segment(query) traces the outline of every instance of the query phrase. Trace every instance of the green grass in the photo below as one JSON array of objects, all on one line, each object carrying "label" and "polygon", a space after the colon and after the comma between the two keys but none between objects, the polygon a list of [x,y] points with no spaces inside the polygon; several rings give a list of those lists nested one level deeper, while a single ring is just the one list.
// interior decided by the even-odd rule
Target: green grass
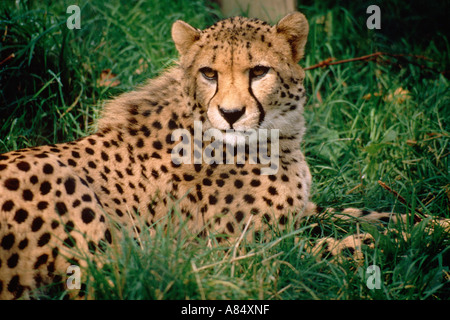
[{"label": "green grass", "polygon": [[[433,61],[406,56],[400,59],[388,57],[375,61],[349,63],[306,71],[306,84],[309,99],[305,111],[308,129],[303,145],[314,179],[313,200],[322,206],[376,209],[405,213],[419,210],[425,214],[450,217],[449,135],[450,102],[448,74],[434,72],[450,69],[450,45],[443,26],[446,9],[429,3],[424,6],[420,1],[379,3],[382,10],[382,30],[367,30],[365,10],[370,3],[352,2],[341,7],[330,1],[303,2],[299,9],[310,19],[310,34],[302,66],[310,66],[331,57],[347,59],[378,51],[425,56]],[[410,238],[396,240],[395,231],[385,235],[371,225],[360,224],[360,230],[369,232],[378,240],[376,249],[363,248],[365,259],[362,264],[349,260],[334,262],[319,259],[304,250],[304,245],[324,235],[333,235],[339,238],[356,231],[355,223],[333,223],[328,217],[313,217],[303,222],[300,229],[275,232],[269,243],[249,243],[243,240],[236,249],[233,244],[208,246],[207,239],[197,239],[176,229],[163,230],[157,227],[154,238],[142,233],[140,244],[126,236],[118,249],[112,248],[98,258],[104,263],[101,270],[91,263],[86,271],[96,280],[87,284],[96,299],[446,299],[450,298],[450,236],[438,229],[432,235],[425,231],[425,222],[415,226],[392,226],[410,233]],[[31,146],[72,140],[95,131],[95,123],[105,100],[135,87],[173,63],[176,53],[170,37],[170,26],[177,19],[182,19],[201,29],[220,18],[220,13],[204,1],[109,1],[79,2],[82,11],[81,30],[67,30],[65,23],[68,16],[65,11],[71,1],[5,1],[0,4],[0,62],[14,53],[14,57],[0,64],[0,152]],[[372,264],[380,266],[382,285],[381,290],[368,290],[365,269]],[[112,87],[98,85],[104,70],[111,70],[120,84]],[[382,180],[406,200],[407,206],[378,185],[377,180]],[[409,92],[405,100],[391,96],[400,88]],[[320,227],[313,230],[310,226],[315,223]]]}]

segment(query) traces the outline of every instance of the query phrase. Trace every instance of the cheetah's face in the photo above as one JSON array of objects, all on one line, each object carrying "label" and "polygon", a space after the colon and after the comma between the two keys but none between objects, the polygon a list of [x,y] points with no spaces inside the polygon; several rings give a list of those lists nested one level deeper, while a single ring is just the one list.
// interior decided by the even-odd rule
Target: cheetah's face
[{"label": "cheetah's face", "polygon": [[275,26],[271,27],[266,23],[255,19],[235,18],[224,20],[203,31],[198,30],[181,21],[177,21],[172,28],[172,35],[180,55],[180,64],[185,72],[185,91],[192,99],[194,119],[203,121],[203,129],[215,128],[230,134],[230,128],[236,134],[252,129],[270,129],[274,128],[291,132],[293,126],[298,126],[302,110],[301,92],[304,73],[297,63],[302,56],[308,31],[308,25],[305,17],[298,12],[284,18]]},{"label": "cheetah's face", "polygon": [[236,131],[243,131],[258,128],[264,120],[265,114],[265,110],[264,106],[268,105],[276,87],[276,76],[267,59],[259,59],[254,63],[243,62],[233,59],[231,49],[223,49],[221,56],[214,62],[211,61],[202,63],[197,73],[197,102],[206,108],[206,120],[210,123],[212,127],[222,130],[233,129]]}]

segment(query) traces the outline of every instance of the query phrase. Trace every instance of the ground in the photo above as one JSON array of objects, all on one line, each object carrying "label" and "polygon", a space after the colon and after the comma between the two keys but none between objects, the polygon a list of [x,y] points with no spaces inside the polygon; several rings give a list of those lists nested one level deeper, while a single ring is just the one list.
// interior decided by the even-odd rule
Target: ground
[{"label": "ground", "polygon": [[[305,149],[315,177],[315,201],[323,205],[349,205],[365,208],[391,209],[396,199],[378,186],[377,181],[380,177],[406,198],[411,208],[407,208],[398,203],[396,211],[407,211],[419,207],[427,213],[446,214],[446,178],[441,174],[445,171],[447,161],[445,147],[447,140],[445,130],[446,77],[434,77],[433,74],[402,61],[405,71],[396,70],[396,65],[360,64],[355,75],[353,67],[342,66],[306,73],[307,91],[312,93],[305,113],[310,135],[306,136]],[[403,244],[390,247],[389,241],[379,241],[385,247],[382,255],[379,250],[371,253],[384,272],[384,284],[394,290],[392,296],[404,297],[410,294],[424,297],[445,296],[446,285],[433,276],[435,274],[445,274],[446,237],[425,237],[420,228],[415,229],[414,236]],[[354,48],[354,43],[365,43],[356,40],[357,37],[368,37],[354,30],[359,24],[353,25],[346,19],[336,26],[339,9],[325,17],[320,8],[307,8],[307,13],[317,18],[312,25],[314,38],[310,39],[311,52],[318,56],[307,55],[303,64],[311,65],[332,56],[351,57],[362,49]],[[232,270],[246,268],[242,263],[251,262],[261,268],[260,275],[275,272],[273,279],[299,278],[299,275],[310,274],[310,280],[327,273],[328,267],[308,259],[297,262],[294,248],[299,246],[283,247],[281,242],[271,247],[262,247],[258,254],[236,261],[225,268],[233,267]],[[365,282],[359,278],[359,273],[351,273],[352,268],[344,265],[336,277],[332,277],[322,291],[316,280],[316,285],[306,280],[291,282],[289,287],[278,280],[278,291],[283,290],[284,297],[312,293],[323,296],[327,294],[345,295],[359,294],[347,283],[359,283],[364,289]],[[205,280],[197,294],[209,295],[215,282],[208,282],[224,272],[215,268],[225,267],[225,262],[209,267],[208,266],[227,257],[214,256],[215,252],[203,253],[202,257],[209,257],[211,260],[196,260],[194,264],[175,264],[173,267],[183,269],[186,276],[191,275],[194,287]],[[86,121],[78,121],[70,112],[56,112],[60,121],[54,123],[63,129],[57,132],[67,141],[68,123],[75,123],[75,130],[68,134],[80,135],[79,126],[90,122],[86,112]],[[154,293],[165,296],[185,291],[174,289],[174,284],[170,285],[170,271],[155,278],[158,290]],[[323,27],[332,43],[322,51],[316,49],[319,39],[314,40]],[[320,221],[320,233],[327,234],[343,231],[326,220]],[[402,268],[412,264],[428,265],[428,273],[401,272]],[[275,264],[274,269],[265,267],[264,261],[272,255],[262,257],[264,254],[286,252],[272,259],[282,264]],[[429,54],[439,61],[438,42],[417,53]],[[27,119],[12,117],[6,128],[22,130],[32,126],[16,126],[14,124]],[[14,130],[5,143],[26,145],[21,137],[14,139]],[[67,98],[66,108],[69,109],[79,94],[82,100],[84,95],[75,89],[73,99]],[[227,272],[232,278],[221,279],[228,283],[238,283],[237,272]],[[287,273],[280,273],[283,263],[288,261],[295,268]],[[58,92],[58,82],[50,80],[46,90]],[[375,298],[381,292],[366,290],[365,294]],[[30,120],[43,127],[49,122],[38,121],[39,117]],[[160,265],[170,264],[172,254],[166,254],[165,262]],[[301,283],[307,281],[309,288],[315,288],[305,292]],[[332,36],[346,34],[347,38],[340,41]],[[33,103],[38,105],[44,96],[37,95]],[[247,286],[251,292],[260,292],[257,286]],[[95,97],[105,92],[98,85]],[[313,236],[307,232],[302,234],[304,240]],[[249,294],[230,290],[228,294]],[[354,48],[354,52],[345,53],[345,48]],[[414,81],[414,87],[410,81],[422,77],[422,82]],[[344,287],[348,289],[341,291],[332,289]],[[433,91],[425,90],[432,83]],[[189,256],[194,250],[182,253]],[[375,82],[370,75],[378,75]],[[130,78],[121,78],[122,84]],[[326,51],[326,48],[333,48],[333,52]],[[330,29],[330,23],[334,22],[334,28]],[[402,87],[403,89],[396,94],[397,88]],[[143,260],[151,258],[151,252]],[[139,68],[130,69],[130,74]],[[164,239],[163,233],[157,242]],[[8,150],[16,149],[12,144]],[[63,93],[67,86],[61,86]],[[187,270],[200,270],[193,273]],[[398,94],[406,90],[407,94]],[[303,271],[297,274],[293,270]]]}]

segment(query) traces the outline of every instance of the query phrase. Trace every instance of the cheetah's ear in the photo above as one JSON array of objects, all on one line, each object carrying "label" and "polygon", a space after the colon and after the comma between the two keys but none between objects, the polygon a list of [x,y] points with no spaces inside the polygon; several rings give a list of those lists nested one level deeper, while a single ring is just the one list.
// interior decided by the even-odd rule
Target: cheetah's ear
[{"label": "cheetah's ear", "polygon": [[172,26],[172,32],[171,30],[173,40],[177,49],[181,55],[186,54],[190,48],[200,37],[200,31],[197,29],[191,26],[185,22],[178,19]]},{"label": "cheetah's ear", "polygon": [[309,26],[306,17],[302,13],[298,12],[294,12],[287,15],[279,21],[275,28],[277,33],[283,36],[291,47],[293,61],[298,62],[302,58],[304,54],[304,50],[309,30]]}]

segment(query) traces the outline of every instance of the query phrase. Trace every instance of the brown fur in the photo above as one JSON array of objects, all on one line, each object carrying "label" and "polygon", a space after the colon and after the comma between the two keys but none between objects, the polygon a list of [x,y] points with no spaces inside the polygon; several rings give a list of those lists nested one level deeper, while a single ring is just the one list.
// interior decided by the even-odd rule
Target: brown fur
[{"label": "brown fur", "polygon": [[[297,65],[306,42],[308,26],[305,17],[298,12],[285,18],[276,26],[272,27],[262,21],[231,17],[201,32],[180,21],[175,23],[172,31],[174,42],[180,53],[180,64],[137,90],[120,96],[106,105],[97,133],[73,142],[20,150],[2,155],[0,169],[0,298],[20,298],[30,290],[54,281],[61,281],[68,264],[83,264],[72,248],[92,255],[111,241],[111,218],[124,227],[135,224],[130,220],[139,218],[149,227],[164,216],[174,204],[179,209],[192,231],[205,231],[236,235],[251,214],[254,231],[262,228],[265,222],[285,225],[293,212],[302,214],[308,202],[311,178],[304,156],[298,148],[304,131],[302,112],[304,103],[303,70]],[[290,152],[280,154],[280,167],[276,175],[261,175],[262,164],[174,165],[171,159],[171,150],[177,142],[170,141],[172,131],[181,127],[193,131],[193,120],[202,120],[204,130],[213,127],[227,130],[226,123],[217,111],[218,105],[226,110],[245,106],[245,115],[235,123],[235,130],[280,128],[281,149]],[[264,77],[249,83],[249,70],[261,63],[271,68]],[[206,65],[219,73],[216,95],[216,84],[208,83],[198,71]]]}]

